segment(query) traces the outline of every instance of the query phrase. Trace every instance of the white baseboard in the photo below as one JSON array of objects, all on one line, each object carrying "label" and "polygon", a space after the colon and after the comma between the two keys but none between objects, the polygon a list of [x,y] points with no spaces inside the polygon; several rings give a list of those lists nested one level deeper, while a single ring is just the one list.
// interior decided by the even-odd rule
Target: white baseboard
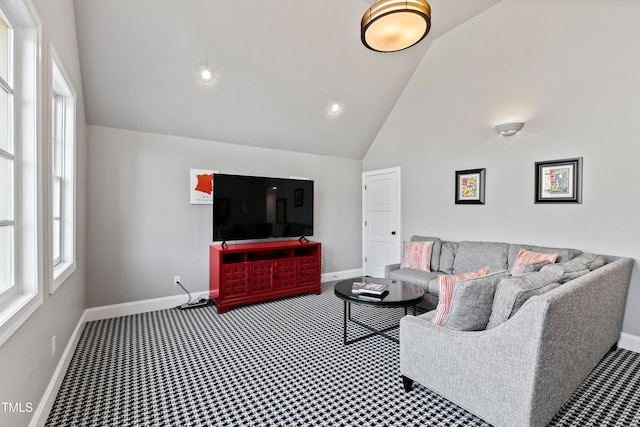
[{"label": "white baseboard", "polygon": [[640,337],[626,333],[622,333],[618,344],[619,347],[638,353],[640,353]]},{"label": "white baseboard", "polygon": [[29,424],[29,427],[40,427],[44,426],[55,400],[69,365],[71,361],[84,328],[86,309],[78,322],[68,342],[49,383],[41,400],[36,408]]},{"label": "white baseboard", "polygon": [[[187,302],[188,298],[186,294],[171,296],[111,305],[89,308],[85,312],[85,322],[136,314],[165,309],[172,308]],[[191,292],[192,300],[203,295],[209,296],[208,291]]]},{"label": "white baseboard", "polygon": [[[158,298],[131,302],[90,308],[85,311],[84,320],[85,322],[142,313],[176,307],[181,304],[187,302],[187,295],[178,295]],[[359,276],[363,273],[361,269],[355,269],[337,272],[321,274],[321,282],[326,282],[336,280],[340,280]],[[197,292],[191,292],[193,299],[203,295],[208,295],[208,291],[205,290]]]},{"label": "white baseboard", "polygon": [[328,273],[321,274],[321,282],[323,283],[336,280],[342,280],[350,278],[357,277],[362,275],[362,268],[358,269],[348,270],[343,271]]}]

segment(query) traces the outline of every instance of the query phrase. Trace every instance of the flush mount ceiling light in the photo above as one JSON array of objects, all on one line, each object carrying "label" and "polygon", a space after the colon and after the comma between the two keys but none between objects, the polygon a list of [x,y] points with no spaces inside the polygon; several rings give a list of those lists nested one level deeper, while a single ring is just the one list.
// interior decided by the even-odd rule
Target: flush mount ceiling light
[{"label": "flush mount ceiling light", "polygon": [[379,0],[365,12],[361,22],[361,40],[366,47],[372,50],[380,52],[393,52],[405,49],[414,45],[420,41],[428,34],[431,24],[431,9],[429,3],[424,0]]},{"label": "flush mount ceiling light", "polygon": [[198,74],[200,79],[201,80],[205,82],[209,82],[213,80],[214,76],[214,74],[213,70],[209,67],[205,66],[201,67]]},{"label": "flush mount ceiling light", "polygon": [[330,112],[335,114],[336,113],[339,111],[341,107],[340,104],[336,103],[334,103],[330,106],[329,110]]},{"label": "flush mount ceiling light", "polygon": [[496,132],[504,136],[510,136],[514,135],[523,128],[524,124],[523,122],[514,122],[510,123],[506,123],[495,126]]}]

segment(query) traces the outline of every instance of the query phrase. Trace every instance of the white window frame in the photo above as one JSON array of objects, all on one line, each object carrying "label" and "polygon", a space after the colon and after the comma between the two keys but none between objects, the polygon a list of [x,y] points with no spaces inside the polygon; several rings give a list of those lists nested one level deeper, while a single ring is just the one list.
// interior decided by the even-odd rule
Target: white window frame
[{"label": "white window frame", "polygon": [[[49,293],[54,293],[73,273],[76,269],[76,182],[75,178],[76,166],[76,143],[75,139],[76,119],[76,92],[53,45],[49,43],[49,80],[50,84],[49,97],[49,141],[51,174],[50,197],[49,207],[51,214],[50,222],[51,227],[50,238],[50,267]],[[57,243],[54,234],[54,221],[57,219],[53,209],[56,180],[60,186],[59,190],[61,210],[59,216],[61,232]],[[59,171],[54,167],[56,144],[59,144],[60,166]],[[54,247],[58,243],[60,247],[59,259],[54,258]],[[56,111],[56,103],[60,108]]]},{"label": "white window frame", "polygon": [[0,345],[7,341],[12,334],[32,315],[43,302],[43,280],[41,259],[43,250],[42,226],[41,147],[41,119],[42,103],[41,80],[41,22],[31,0],[0,0],[0,9],[13,31],[13,87],[15,88],[13,104],[14,178],[14,221],[13,288],[14,295],[0,307]]}]

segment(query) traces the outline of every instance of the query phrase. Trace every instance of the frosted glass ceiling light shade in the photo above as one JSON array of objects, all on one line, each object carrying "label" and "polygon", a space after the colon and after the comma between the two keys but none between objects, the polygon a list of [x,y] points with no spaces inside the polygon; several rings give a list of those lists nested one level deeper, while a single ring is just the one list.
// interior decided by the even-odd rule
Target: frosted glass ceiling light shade
[{"label": "frosted glass ceiling light shade", "polygon": [[414,45],[423,39],[429,32],[431,25],[431,9],[429,3],[424,0],[380,0],[365,12],[361,22],[361,40],[366,47],[372,50],[380,52],[393,52],[405,49]]},{"label": "frosted glass ceiling light shade", "polygon": [[504,136],[510,136],[514,135],[523,128],[524,124],[523,122],[514,122],[512,123],[508,123],[502,124],[495,126],[496,132]]}]

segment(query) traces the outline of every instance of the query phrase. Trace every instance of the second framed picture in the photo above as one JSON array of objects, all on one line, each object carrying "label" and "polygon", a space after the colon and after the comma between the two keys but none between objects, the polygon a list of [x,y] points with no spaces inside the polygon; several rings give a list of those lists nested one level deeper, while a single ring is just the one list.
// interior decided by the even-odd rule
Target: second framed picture
[{"label": "second framed picture", "polygon": [[582,203],[582,157],[567,159],[535,162],[535,203]]},{"label": "second framed picture", "polygon": [[476,169],[457,171],[455,173],[456,182],[455,185],[456,190],[455,197],[455,204],[485,204],[485,173],[486,169],[482,168],[483,169]]}]

